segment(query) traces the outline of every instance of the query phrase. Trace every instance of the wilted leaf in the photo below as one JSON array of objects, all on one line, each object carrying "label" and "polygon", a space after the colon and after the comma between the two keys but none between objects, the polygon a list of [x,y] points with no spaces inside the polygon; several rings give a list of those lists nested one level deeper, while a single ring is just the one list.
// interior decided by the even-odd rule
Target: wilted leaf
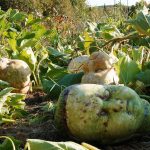
[{"label": "wilted leaf", "polygon": [[41,140],[35,139],[28,139],[26,145],[25,150],[88,150],[87,148],[83,147],[84,146],[78,144],[74,142],[54,142]]}]

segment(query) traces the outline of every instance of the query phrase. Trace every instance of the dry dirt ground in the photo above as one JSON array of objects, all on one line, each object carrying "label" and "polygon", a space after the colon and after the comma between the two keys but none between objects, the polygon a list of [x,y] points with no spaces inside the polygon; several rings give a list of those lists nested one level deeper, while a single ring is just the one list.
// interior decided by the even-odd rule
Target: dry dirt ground
[{"label": "dry dirt ground", "polygon": [[[61,133],[59,133],[56,129],[54,124],[53,111],[49,112],[43,110],[43,106],[46,106],[50,101],[50,100],[46,98],[45,94],[42,92],[34,92],[36,93],[28,94],[28,95],[25,101],[26,103],[26,110],[27,112],[24,118],[22,119],[17,120],[16,123],[9,125],[11,124],[1,126],[0,133],[0,135],[6,135],[13,136],[17,139],[22,141],[22,147],[25,143],[26,139],[33,138],[46,140],[53,141],[65,141],[70,140],[72,139],[62,137]],[[144,135],[136,137],[135,137],[123,143],[116,145],[107,146],[97,145],[96,146],[102,150],[150,150],[150,135],[146,134],[148,135]]]}]

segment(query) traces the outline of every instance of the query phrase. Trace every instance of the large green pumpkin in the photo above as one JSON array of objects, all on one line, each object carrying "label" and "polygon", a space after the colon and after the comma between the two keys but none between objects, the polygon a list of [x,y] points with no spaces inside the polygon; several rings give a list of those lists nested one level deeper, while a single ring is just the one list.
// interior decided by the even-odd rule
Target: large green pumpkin
[{"label": "large green pumpkin", "polygon": [[[58,129],[64,133],[67,132],[70,136],[82,141],[96,141],[101,143],[106,144],[116,143],[127,139],[134,135],[140,129],[145,118],[146,111],[143,102],[135,91],[125,86],[107,85],[85,84],[79,85],[74,85],[67,88],[62,92],[59,98],[55,114],[55,121]],[[149,114],[146,115],[150,118]]]}]

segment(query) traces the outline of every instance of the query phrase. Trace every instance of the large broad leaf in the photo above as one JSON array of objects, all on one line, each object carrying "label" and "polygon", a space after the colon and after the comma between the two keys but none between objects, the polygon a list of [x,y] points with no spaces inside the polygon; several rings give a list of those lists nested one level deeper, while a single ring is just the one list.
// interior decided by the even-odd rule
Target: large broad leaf
[{"label": "large broad leaf", "polygon": [[81,79],[83,75],[83,73],[80,73],[76,74],[68,74],[63,77],[56,80],[51,79],[47,79],[43,78],[42,81],[43,88],[46,93],[48,93],[49,97],[53,99],[57,99],[59,96],[61,92],[65,87],[75,84],[81,83]]},{"label": "large broad leaf", "polygon": [[146,49],[142,46],[143,47],[139,47],[137,50],[136,48],[132,50],[132,54],[133,60],[137,62],[138,64],[142,64],[144,57],[144,52]]},{"label": "large broad leaf", "polygon": [[131,82],[134,82],[136,80],[136,76],[140,71],[140,70],[137,63],[131,59],[130,58],[129,56],[124,56],[126,57],[122,57],[117,64],[116,67],[117,72],[119,76],[120,82],[126,85],[127,85]]},{"label": "large broad leaf", "polygon": [[51,47],[48,47],[48,50],[50,54],[51,55],[55,57],[61,57],[65,55],[66,54],[64,54],[61,52]]},{"label": "large broad leaf", "polygon": [[118,37],[122,37],[123,35],[116,26],[112,25],[114,26],[106,25],[104,26],[103,26],[99,32],[100,36],[101,37],[107,40],[111,40],[110,39]]},{"label": "large broad leaf", "polygon": [[144,15],[143,12],[140,12],[135,19],[129,20],[128,22],[133,25],[133,26],[140,34],[144,34],[145,35],[150,36],[150,15]]},{"label": "large broad leaf", "polygon": [[74,142],[54,142],[41,140],[35,139],[28,139],[25,147],[25,150],[88,150],[87,148],[83,147],[84,146],[78,144]]},{"label": "large broad leaf", "polygon": [[14,9],[10,11],[10,17],[9,15],[10,19],[9,17],[10,21],[16,22],[14,21],[23,21],[25,19],[26,15],[27,14],[17,11],[19,10]]}]

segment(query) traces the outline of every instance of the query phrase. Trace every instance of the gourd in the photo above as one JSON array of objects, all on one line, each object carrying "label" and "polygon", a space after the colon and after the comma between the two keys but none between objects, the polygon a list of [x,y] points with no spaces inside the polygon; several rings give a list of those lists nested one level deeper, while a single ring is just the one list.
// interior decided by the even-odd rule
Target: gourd
[{"label": "gourd", "polygon": [[86,83],[101,84],[118,84],[119,80],[119,79],[114,69],[115,68],[108,68],[110,69],[101,70],[100,72],[100,70],[97,72],[91,72],[84,74],[82,78],[81,83]]},{"label": "gourd", "polygon": [[90,141],[98,142],[104,144],[108,144],[117,143],[125,140],[130,138],[134,135],[138,133],[149,132],[150,130],[150,104],[146,101],[141,99],[135,91],[125,86],[117,85],[108,85],[86,84],[82,84],[78,85],[73,85],[66,88],[61,94],[58,101],[55,114],[55,122],[58,129],[63,132],[77,140],[82,141]]},{"label": "gourd", "polygon": [[16,88],[16,92],[23,93],[27,93],[29,89],[30,85],[30,79],[31,71],[28,65],[24,61],[15,59],[1,58],[0,61],[0,80],[7,81],[12,87]]},{"label": "gourd", "polygon": [[88,60],[88,61],[85,62],[82,68],[83,68],[84,74],[82,78],[81,83],[85,83],[100,84],[118,84],[119,80],[118,76],[117,75],[113,66],[114,61],[115,62],[114,58],[102,51],[98,51],[100,52],[96,52],[92,53]]},{"label": "gourd", "polygon": [[84,63],[87,61],[88,61],[89,56],[87,55],[83,55],[78,57],[77,57],[71,60],[71,61],[68,66],[68,72],[71,73],[76,73],[83,72],[82,68]]}]

